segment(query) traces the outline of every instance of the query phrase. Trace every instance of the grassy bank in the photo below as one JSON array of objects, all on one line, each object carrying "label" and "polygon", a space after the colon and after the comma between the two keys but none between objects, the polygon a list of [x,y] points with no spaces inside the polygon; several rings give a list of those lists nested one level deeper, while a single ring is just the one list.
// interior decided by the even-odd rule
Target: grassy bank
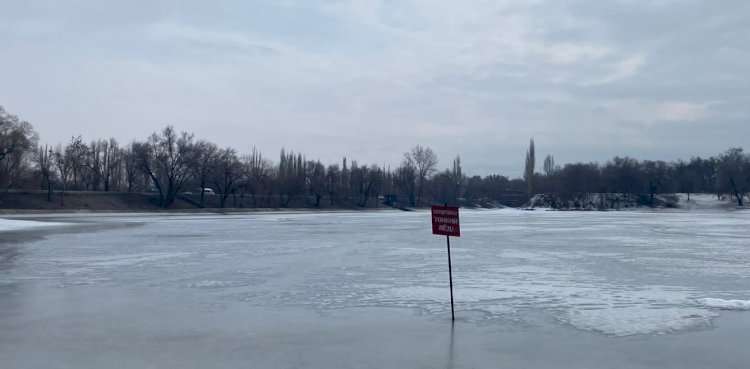
[{"label": "grassy bank", "polygon": [[46,191],[9,191],[0,195],[0,213],[6,214],[64,212],[204,212],[208,211],[221,212],[239,212],[285,210],[329,210],[388,209],[392,208],[381,204],[376,205],[371,202],[365,207],[361,207],[353,202],[342,201],[335,206],[331,206],[329,202],[323,201],[316,207],[314,202],[304,198],[294,198],[285,206],[279,205],[279,200],[274,198],[256,202],[255,207],[251,198],[237,198],[229,197],[222,209],[219,195],[205,195],[202,203],[199,195],[180,195],[169,208],[165,209],[159,206],[159,198],[157,194],[147,193],[100,192],[88,191],[69,191],[64,194],[56,190],[49,199]]}]

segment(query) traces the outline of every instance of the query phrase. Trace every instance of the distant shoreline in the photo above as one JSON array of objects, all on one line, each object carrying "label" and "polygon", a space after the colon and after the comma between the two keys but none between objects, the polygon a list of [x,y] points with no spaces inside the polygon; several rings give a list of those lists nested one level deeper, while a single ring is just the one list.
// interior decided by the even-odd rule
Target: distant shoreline
[{"label": "distant shoreline", "polygon": [[[304,198],[295,199],[288,207],[276,206],[241,207],[229,206],[223,208],[213,206],[197,207],[195,201],[177,201],[172,207],[165,209],[156,205],[158,199],[154,194],[142,193],[98,192],[66,192],[63,200],[59,191],[55,193],[50,202],[45,191],[15,191],[3,193],[0,197],[0,216],[84,214],[230,214],[253,213],[314,213],[380,211],[410,211],[429,210],[428,206],[417,207],[381,204],[362,207],[354,205],[346,206],[332,206],[322,203],[320,207],[316,207]],[[632,203],[628,206],[617,208],[601,207],[596,202],[577,207],[557,208],[551,206],[549,195],[542,194],[534,197],[529,203],[514,209],[525,210],[576,211],[619,211],[657,209],[670,209],[679,211],[704,210],[737,210],[748,209],[735,207],[731,201],[717,200],[715,195],[703,194],[692,194],[689,202],[686,194],[678,194],[668,195],[674,200],[667,206],[660,200],[660,205],[653,207]],[[476,206],[462,208],[496,209],[504,207],[498,204],[475,204]],[[216,203],[216,194],[205,198],[207,206]],[[590,194],[589,199],[599,199],[598,195]],[[249,205],[251,200],[245,197],[244,204]],[[234,202],[227,201],[228,204],[234,205]]]},{"label": "distant shoreline", "polygon": [[[376,208],[363,208],[359,209],[353,208],[326,208],[322,209],[310,208],[208,208],[186,209],[162,209],[134,210],[124,209],[120,210],[114,209],[101,210],[81,209],[62,209],[58,210],[44,209],[0,209],[0,216],[31,215],[64,215],[73,214],[77,215],[96,214],[164,214],[232,214],[255,213],[323,213],[389,211],[400,212],[401,210],[383,206]],[[427,208],[413,208],[408,211],[414,211],[427,210]]]},{"label": "distant shoreline", "polygon": [[321,202],[320,206],[313,205],[305,198],[296,198],[287,206],[267,206],[277,204],[276,199],[257,201],[257,206],[252,206],[253,200],[247,196],[237,201],[232,197],[228,198],[225,207],[219,207],[219,195],[209,195],[204,198],[205,202],[202,207],[198,202],[198,198],[193,199],[181,195],[169,209],[158,206],[158,195],[147,193],[100,192],[81,191],[67,192],[63,195],[60,191],[55,191],[48,201],[46,191],[10,191],[0,195],[0,215],[31,214],[101,213],[246,213],[287,211],[300,212],[366,211],[375,210],[411,210],[417,207],[404,208],[399,206],[391,206],[384,204],[375,205],[371,202],[364,206],[346,203],[346,206],[332,206],[328,203]]}]

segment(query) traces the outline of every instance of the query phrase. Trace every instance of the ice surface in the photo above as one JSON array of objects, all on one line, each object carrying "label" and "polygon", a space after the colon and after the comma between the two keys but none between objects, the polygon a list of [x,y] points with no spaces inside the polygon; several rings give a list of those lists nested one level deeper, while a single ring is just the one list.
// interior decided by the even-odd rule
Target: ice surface
[{"label": "ice surface", "polygon": [[[49,352],[56,352],[54,337],[66,337],[67,322],[86,316],[85,328],[93,339],[67,337],[59,352],[75,351],[88,346],[106,351],[107,340],[145,342],[156,345],[177,341],[192,353],[209,338],[226,337],[241,341],[251,337],[264,337],[250,342],[271,352],[288,344],[282,338],[294,331],[304,343],[321,333],[303,330],[310,320],[335,327],[338,335],[362,324],[362,314],[372,321],[364,333],[371,333],[398,310],[415,315],[399,315],[399,325],[442,326],[450,313],[445,238],[431,235],[428,212],[285,213],[216,215],[171,215],[75,217],[76,223],[91,225],[40,239],[0,241],[0,354],[31,352],[46,344]],[[731,310],[748,317],[750,289],[750,238],[746,231],[750,218],[749,212],[554,212],[501,210],[497,211],[461,211],[462,237],[451,239],[457,320],[477,331],[488,327],[524,335],[532,343],[553,335],[580,347],[628,337],[638,343],[650,337],[667,337],[718,332],[714,342],[730,348],[736,337],[721,336],[727,328],[715,323]],[[315,350],[353,344],[358,340],[336,338]],[[330,316],[359,318],[341,325]],[[254,324],[245,331],[235,331],[245,319]],[[131,333],[131,323],[143,319],[144,323]],[[309,366],[296,361],[286,367]],[[179,329],[171,324],[181,315]],[[217,323],[226,331],[212,331]],[[67,222],[63,216],[55,224]],[[40,336],[52,338],[38,342]]]},{"label": "ice surface", "polygon": [[187,287],[204,288],[219,288],[232,286],[235,282],[229,281],[206,280],[194,283],[186,284]]},{"label": "ice surface", "polygon": [[616,336],[623,336],[647,333],[663,334],[701,327],[708,327],[712,318],[717,317],[716,313],[697,308],[656,308],[645,306],[636,306],[634,307],[620,307],[594,310],[578,309],[569,311],[568,315],[561,317],[561,321],[569,323],[578,328],[591,330]]}]

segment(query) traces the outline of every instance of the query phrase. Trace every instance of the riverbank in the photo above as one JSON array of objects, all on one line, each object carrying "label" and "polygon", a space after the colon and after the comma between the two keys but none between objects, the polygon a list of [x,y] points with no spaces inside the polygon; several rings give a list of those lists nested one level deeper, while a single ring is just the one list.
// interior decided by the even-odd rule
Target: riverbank
[{"label": "riverbank", "polygon": [[693,211],[728,211],[746,209],[747,207],[739,207],[730,197],[718,197],[713,194],[689,194],[683,193],[654,195],[653,200],[647,195],[637,195],[614,193],[582,193],[580,194],[537,194],[521,208],[528,210],[585,211],[623,211],[645,209],[667,209]]},{"label": "riverbank", "polygon": [[[282,207],[278,198],[259,199],[255,202],[249,197],[229,197],[222,208],[219,195],[205,195],[202,204],[199,195],[180,195],[169,209],[158,206],[158,195],[151,193],[135,193],[78,191],[62,193],[57,191],[48,199],[46,191],[9,191],[0,195],[0,215],[95,213],[239,213],[266,212],[323,212],[375,210],[398,210],[405,211],[426,209],[430,207],[406,207],[401,204],[387,205],[381,202],[369,201],[366,206],[359,206],[359,202],[338,199],[333,206],[326,200],[316,205],[313,200],[303,197],[294,198]],[[626,210],[653,209],[635,197],[616,194],[580,194],[570,198],[540,194],[524,205],[521,209],[530,210],[551,210],[570,211],[593,210]],[[689,200],[687,194],[657,195],[654,208],[693,211],[699,210],[730,211],[739,209],[731,199],[719,199],[713,194],[691,194]],[[474,203],[469,207],[490,209],[505,207],[499,203],[487,200]]]},{"label": "riverbank", "polygon": [[164,209],[158,205],[159,199],[157,194],[149,193],[134,193],[79,191],[63,193],[56,191],[49,198],[45,191],[10,191],[0,195],[0,214],[6,215],[25,214],[110,213],[221,213],[295,211],[347,211],[388,209],[411,210],[403,207],[369,203],[365,206],[360,206],[353,202],[342,202],[336,206],[332,206],[327,202],[322,202],[317,206],[303,198],[294,199],[285,206],[271,206],[279,201],[259,201],[256,206],[252,206],[253,202],[251,198],[236,199],[231,196],[226,202],[225,207],[220,206],[220,195],[205,195],[201,205],[199,195],[182,195],[177,198],[170,208]]}]

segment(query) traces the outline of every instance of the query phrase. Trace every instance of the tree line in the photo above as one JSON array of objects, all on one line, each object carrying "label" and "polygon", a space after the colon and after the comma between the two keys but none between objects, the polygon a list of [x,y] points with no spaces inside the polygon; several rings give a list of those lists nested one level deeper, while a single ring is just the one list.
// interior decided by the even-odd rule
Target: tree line
[{"label": "tree line", "polygon": [[556,165],[552,155],[546,155],[541,173],[534,171],[534,143],[532,138],[527,154],[524,175],[528,195],[537,193],[556,194],[613,193],[641,196],[643,203],[654,206],[655,196],[659,194],[686,193],[689,199],[692,193],[716,194],[719,199],[727,196],[733,199],[739,206],[743,206],[750,193],[750,154],[744,152],[742,148],[731,148],[720,154],[706,158],[694,157],[688,161],[680,160],[673,162],[657,160],[639,160],[629,157],[616,157],[602,164],[594,162],[586,163],[570,163],[563,166]]},{"label": "tree line", "polygon": [[[7,112],[0,105],[0,185],[2,189],[46,190],[48,201],[59,201],[64,204],[66,191],[151,192],[160,207],[170,208],[180,197],[203,205],[207,196],[218,197],[219,207],[283,207],[294,206],[329,207],[369,207],[387,204],[413,207],[436,203],[464,205],[506,203],[510,200],[527,199],[538,193],[568,194],[573,193],[619,193],[649,196],[652,202],[655,194],[679,192],[729,195],[742,205],[750,187],[750,156],[736,147],[714,157],[672,162],[641,160],[625,157],[617,157],[605,163],[575,163],[557,166],[552,155],[547,155],[541,172],[535,170],[535,150],[533,138],[527,151],[523,178],[509,178],[500,174],[467,176],[463,172],[460,155],[452,159],[451,166],[439,172],[437,155],[430,148],[418,145],[405,152],[399,165],[394,168],[372,164],[363,164],[345,157],[338,163],[325,164],[299,153],[282,149],[275,161],[253,148],[248,154],[240,154],[232,147],[223,147],[168,126],[144,139],[122,144],[114,138],[85,141],[78,135],[65,144],[41,145],[32,125]],[[203,188],[213,188],[216,195],[207,195]]]}]

